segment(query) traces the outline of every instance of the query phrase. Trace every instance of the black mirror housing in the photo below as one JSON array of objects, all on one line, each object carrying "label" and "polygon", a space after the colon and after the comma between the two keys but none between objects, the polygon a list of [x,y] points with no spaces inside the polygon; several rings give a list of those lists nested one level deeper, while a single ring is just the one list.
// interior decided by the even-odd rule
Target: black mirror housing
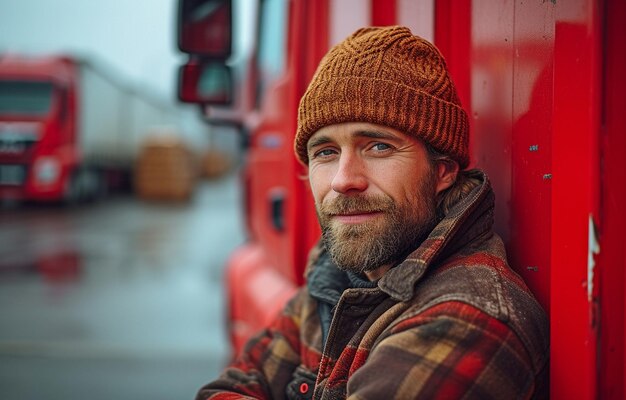
[{"label": "black mirror housing", "polygon": [[185,53],[225,60],[232,54],[233,25],[232,0],[179,0],[178,21],[178,48]]}]

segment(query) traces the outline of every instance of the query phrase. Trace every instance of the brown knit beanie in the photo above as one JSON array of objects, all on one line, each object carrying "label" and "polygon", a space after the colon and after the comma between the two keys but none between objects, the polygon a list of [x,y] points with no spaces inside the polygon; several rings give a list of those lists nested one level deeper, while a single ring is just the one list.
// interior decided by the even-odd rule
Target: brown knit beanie
[{"label": "brown knit beanie", "polygon": [[468,143],[469,126],[467,114],[461,106],[454,86],[448,73],[445,61],[439,51],[429,42],[412,34],[408,28],[394,26],[381,28],[374,27],[362,28],[332,48],[322,60],[299,105],[298,124],[295,140],[295,151],[301,162],[308,165],[307,142],[316,131],[325,126],[343,122],[369,122],[394,128],[407,134],[419,137],[440,152],[456,160],[463,170],[469,164]]}]

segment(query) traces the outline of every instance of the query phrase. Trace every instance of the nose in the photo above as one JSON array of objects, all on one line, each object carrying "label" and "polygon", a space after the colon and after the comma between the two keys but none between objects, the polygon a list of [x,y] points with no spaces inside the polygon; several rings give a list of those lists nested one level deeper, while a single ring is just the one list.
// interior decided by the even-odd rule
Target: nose
[{"label": "nose", "polygon": [[362,160],[356,155],[353,155],[345,152],[341,154],[337,169],[332,181],[331,186],[333,191],[343,194],[358,193],[362,192],[368,188],[368,181],[365,168]]}]

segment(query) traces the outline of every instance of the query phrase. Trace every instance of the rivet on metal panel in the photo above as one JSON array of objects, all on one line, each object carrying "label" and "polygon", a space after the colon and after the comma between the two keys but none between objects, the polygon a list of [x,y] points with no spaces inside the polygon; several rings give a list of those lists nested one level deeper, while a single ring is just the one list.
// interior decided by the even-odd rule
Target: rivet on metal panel
[{"label": "rivet on metal panel", "polygon": [[539,268],[538,266],[527,266],[526,269],[530,271],[537,272],[538,272]]},{"label": "rivet on metal panel", "polygon": [[529,147],[529,151],[534,152],[539,150],[539,145],[532,145]]},{"label": "rivet on metal panel", "polygon": [[544,180],[548,180],[552,179],[552,174],[544,174],[543,177]]}]

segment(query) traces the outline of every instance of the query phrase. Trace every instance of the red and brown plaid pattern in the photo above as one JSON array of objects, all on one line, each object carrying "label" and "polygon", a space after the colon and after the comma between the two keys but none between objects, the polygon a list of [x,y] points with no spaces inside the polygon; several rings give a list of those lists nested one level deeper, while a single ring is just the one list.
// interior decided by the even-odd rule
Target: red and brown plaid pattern
[{"label": "red and brown plaid pattern", "polygon": [[[548,322],[545,315],[522,281],[507,265],[502,241],[490,231],[494,196],[485,177],[485,183],[460,204],[462,212],[451,212],[433,231],[431,237],[402,263],[388,272],[376,288],[345,290],[336,308],[323,352],[320,322],[316,302],[305,287],[300,291],[271,326],[248,343],[244,355],[227,368],[219,378],[200,390],[197,399],[261,398],[266,399],[458,399],[526,399],[547,397],[547,382],[549,346]],[[464,226],[471,220],[471,230]]]}]

